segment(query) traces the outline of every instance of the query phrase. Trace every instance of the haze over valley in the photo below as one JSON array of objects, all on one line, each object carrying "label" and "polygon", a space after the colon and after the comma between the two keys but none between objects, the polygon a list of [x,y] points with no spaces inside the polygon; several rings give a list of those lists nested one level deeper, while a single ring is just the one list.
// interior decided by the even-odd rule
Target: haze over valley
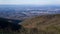
[{"label": "haze over valley", "polygon": [[36,16],[44,15],[48,14],[46,15],[51,14],[60,14],[60,6],[53,6],[55,5],[47,6],[49,5],[45,6],[36,6],[32,5],[34,6],[29,5],[31,6],[27,5],[29,6],[25,5],[0,5],[0,17],[11,19],[24,20],[24,19]]}]

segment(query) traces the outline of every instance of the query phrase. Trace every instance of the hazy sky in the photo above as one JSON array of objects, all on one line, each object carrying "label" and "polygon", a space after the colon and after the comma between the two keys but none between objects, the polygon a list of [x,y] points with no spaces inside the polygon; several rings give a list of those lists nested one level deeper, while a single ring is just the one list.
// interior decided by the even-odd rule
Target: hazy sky
[{"label": "hazy sky", "polygon": [[26,4],[37,5],[51,5],[49,4],[54,5],[52,4],[56,5],[60,5],[60,0],[0,0],[0,4]]}]

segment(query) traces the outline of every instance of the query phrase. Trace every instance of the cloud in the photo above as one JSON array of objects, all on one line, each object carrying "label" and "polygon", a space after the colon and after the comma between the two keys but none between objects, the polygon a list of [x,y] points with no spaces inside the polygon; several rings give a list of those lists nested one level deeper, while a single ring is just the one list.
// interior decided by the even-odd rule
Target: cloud
[{"label": "cloud", "polygon": [[52,4],[56,4],[60,5],[60,0],[0,0],[0,4],[28,4],[39,5],[47,5]]}]

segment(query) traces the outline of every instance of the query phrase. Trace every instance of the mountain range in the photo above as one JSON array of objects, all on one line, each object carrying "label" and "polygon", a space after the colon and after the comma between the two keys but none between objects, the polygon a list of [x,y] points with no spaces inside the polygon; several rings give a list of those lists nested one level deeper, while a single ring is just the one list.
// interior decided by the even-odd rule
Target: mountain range
[{"label": "mountain range", "polygon": [[0,17],[13,19],[24,20],[24,19],[36,16],[44,15],[49,14],[60,14],[60,6],[53,6],[55,5],[51,6],[33,6],[29,5],[31,6],[27,5],[29,6],[25,5],[0,5]]}]

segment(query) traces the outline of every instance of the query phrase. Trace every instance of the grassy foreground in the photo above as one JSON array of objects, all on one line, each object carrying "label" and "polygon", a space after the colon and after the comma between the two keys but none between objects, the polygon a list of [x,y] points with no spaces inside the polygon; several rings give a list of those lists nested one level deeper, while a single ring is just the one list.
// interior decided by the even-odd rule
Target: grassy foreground
[{"label": "grassy foreground", "polygon": [[0,30],[0,34],[60,34],[60,14],[57,14],[53,15],[46,15],[38,16],[33,18],[29,18],[23,21],[21,25],[23,25],[24,29],[21,29],[20,32],[15,31],[17,32],[12,31],[8,31]]}]

